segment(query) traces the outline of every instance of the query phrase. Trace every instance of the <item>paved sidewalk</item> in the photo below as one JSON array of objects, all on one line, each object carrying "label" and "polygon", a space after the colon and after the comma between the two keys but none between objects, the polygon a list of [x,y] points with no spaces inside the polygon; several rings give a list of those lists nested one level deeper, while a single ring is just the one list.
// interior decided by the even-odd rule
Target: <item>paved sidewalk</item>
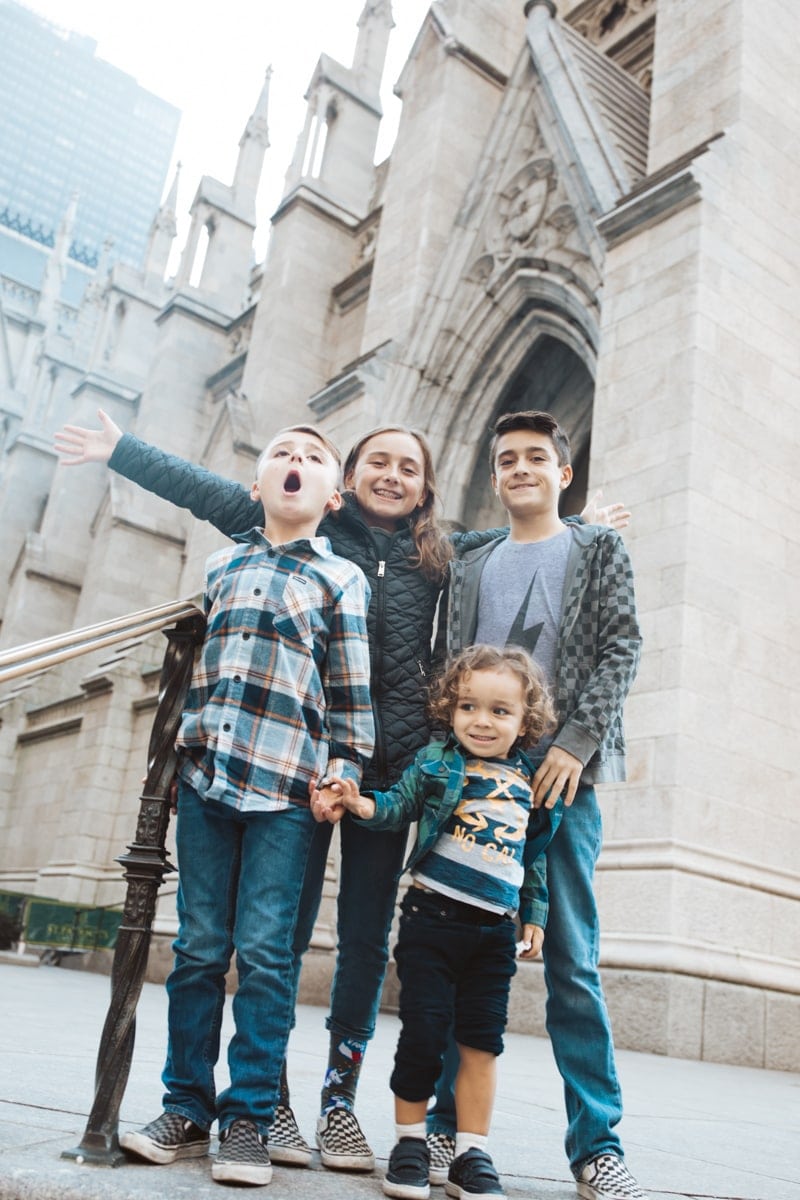
[{"label": "paved sidewalk", "polygon": [[[60,1152],[80,1143],[92,1098],[96,1050],[108,1003],[109,981],[105,977],[54,967],[27,968],[0,962],[0,1200],[207,1200],[222,1200],[227,1191],[211,1181],[206,1159],[160,1167],[132,1163],[115,1169],[84,1166],[60,1158]],[[652,1199],[675,1196],[709,1200],[800,1200],[800,1075],[677,1060],[624,1051],[617,1056],[627,1107],[622,1133],[628,1164]],[[500,1077],[491,1148],[510,1200],[574,1200],[576,1194],[562,1150],[564,1119],[560,1084],[546,1040],[509,1034]],[[381,1015],[375,1040],[369,1051],[359,1093],[359,1117],[380,1161],[373,1176],[326,1172],[317,1161],[310,1170],[277,1167],[266,1195],[271,1200],[358,1200],[381,1197],[380,1181],[392,1141],[391,1100],[387,1085],[397,1032],[397,1019]],[[166,1006],[163,988],[146,984],[138,1012],[135,1056],[122,1111],[122,1128],[139,1126],[161,1112],[159,1075],[165,1046]],[[322,1009],[301,1007],[289,1055],[293,1103],[307,1138],[311,1141],[327,1043]],[[432,1189],[433,1200],[445,1200],[443,1188]]]}]

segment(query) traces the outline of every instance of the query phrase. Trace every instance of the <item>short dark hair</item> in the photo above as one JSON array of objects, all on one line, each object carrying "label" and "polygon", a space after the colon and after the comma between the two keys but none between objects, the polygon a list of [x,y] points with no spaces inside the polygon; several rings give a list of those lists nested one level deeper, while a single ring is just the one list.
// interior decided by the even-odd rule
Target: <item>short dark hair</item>
[{"label": "short dark hair", "polygon": [[571,461],[571,450],[568,436],[551,413],[535,410],[525,410],[501,415],[495,423],[489,451],[490,469],[495,475],[495,457],[498,440],[503,435],[519,430],[529,430],[547,435],[553,443],[557,456],[559,466],[569,465]]}]

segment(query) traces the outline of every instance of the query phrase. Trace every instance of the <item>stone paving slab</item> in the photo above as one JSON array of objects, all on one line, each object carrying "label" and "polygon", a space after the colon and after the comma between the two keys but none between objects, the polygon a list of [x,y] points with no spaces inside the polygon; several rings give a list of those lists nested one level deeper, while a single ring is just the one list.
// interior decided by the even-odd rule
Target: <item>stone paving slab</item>
[{"label": "stone paving slab", "polygon": [[[0,1200],[174,1200],[183,1197],[219,1200],[226,1193],[210,1179],[207,1160],[195,1160],[160,1168],[132,1162],[118,1168],[92,1167],[59,1158],[62,1150],[79,1145],[92,1099],[96,1050],[109,999],[107,977],[50,967],[21,971],[12,964],[0,963]],[[622,1132],[629,1165],[652,1200],[676,1196],[696,1200],[800,1200],[800,1075],[672,1059],[621,1051],[617,1057],[627,1107]],[[546,1040],[511,1034],[501,1066],[491,1145],[510,1200],[574,1200],[576,1193],[562,1150],[564,1117],[560,1081]],[[379,1159],[375,1174],[363,1176],[325,1171],[317,1161],[309,1170],[276,1167],[267,1195],[274,1200],[356,1200],[381,1196],[380,1181],[392,1142],[391,1099],[387,1085],[398,1028],[397,1018],[382,1014],[366,1061],[359,1093],[359,1116]],[[145,984],[138,1012],[136,1049],[121,1114],[121,1128],[140,1126],[161,1111],[160,1071],[165,1047],[166,1000],[163,988]],[[293,1104],[306,1137],[311,1141],[327,1045],[323,1009],[301,1006],[289,1051]],[[224,1038],[231,1033],[230,1013],[226,1010]],[[444,1200],[444,1189],[432,1189],[433,1200]],[[224,1063],[219,1072],[220,1087],[227,1081]]]}]

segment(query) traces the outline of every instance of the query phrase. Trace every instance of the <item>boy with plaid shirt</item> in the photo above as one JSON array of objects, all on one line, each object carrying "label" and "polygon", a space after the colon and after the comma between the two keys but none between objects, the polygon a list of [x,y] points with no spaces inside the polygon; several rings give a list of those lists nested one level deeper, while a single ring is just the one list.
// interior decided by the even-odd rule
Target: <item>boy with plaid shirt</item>
[{"label": "boy with plaid shirt", "polygon": [[[547,994],[547,1028],[564,1085],[568,1124],[565,1144],[579,1195],[586,1200],[647,1200],[625,1165],[616,1126],[623,1114],[611,1031],[598,970],[599,925],[592,878],[602,839],[601,817],[594,783],[625,779],[622,707],[635,675],[641,646],[630,561],[620,536],[611,528],[561,523],[558,513],[559,496],[572,480],[569,439],[550,413],[524,410],[499,417],[490,449],[492,485],[509,516],[510,532],[451,563],[445,623],[439,633],[438,657],[452,656],[473,643],[521,645],[544,671],[556,699],[558,725],[554,734],[535,748],[544,757],[534,776],[534,806],[550,806],[563,795],[564,817],[547,853],[551,908],[543,950]],[[452,1072],[446,1069],[437,1089],[437,1102],[427,1121],[432,1176],[452,1152],[451,1102]]]},{"label": "boy with plaid shirt", "polygon": [[[258,1185],[269,1184],[272,1172],[267,1145],[294,1006],[292,941],[314,820],[309,807],[310,788],[338,775],[358,783],[374,744],[366,625],[368,586],[360,568],[332,553],[328,540],[315,534],[323,514],[339,507],[340,458],[333,444],[311,425],[282,430],[260,455],[252,495],[264,509],[264,529],[253,529],[208,560],[206,590],[207,632],[179,730],[177,849],[180,872],[175,966],[168,980],[169,1032],[163,1114],[143,1129],[120,1137],[123,1148],[156,1164],[208,1153],[210,1125],[218,1118],[221,1146],[212,1166],[212,1177],[219,1182]],[[214,1082],[227,970],[235,949],[239,981],[232,1007],[236,1030],[228,1050],[231,1085],[217,1097]]]}]

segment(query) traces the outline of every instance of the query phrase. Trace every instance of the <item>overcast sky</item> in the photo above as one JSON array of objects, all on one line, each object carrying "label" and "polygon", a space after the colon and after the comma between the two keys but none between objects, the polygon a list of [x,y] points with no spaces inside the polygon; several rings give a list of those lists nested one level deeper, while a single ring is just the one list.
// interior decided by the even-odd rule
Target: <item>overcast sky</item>
[{"label": "overcast sky", "polygon": [[[174,158],[183,162],[179,195],[179,241],[185,236],[187,211],[202,173],[231,183],[240,137],[260,92],[267,66],[272,65],[269,121],[271,146],[267,153],[259,201],[258,255],[264,255],[269,218],[282,194],[284,176],[305,117],[304,95],[319,54],[324,51],[347,66],[351,64],[363,0],[231,0],[206,5],[199,0],[22,0],[30,8],[61,27],[89,35],[97,41],[97,55],[134,76],[140,84],[178,107],[183,112]],[[391,92],[428,8],[430,0],[393,0],[395,26],[390,42],[382,96],[385,117],[378,149],[379,160],[390,151],[401,106]]]}]

